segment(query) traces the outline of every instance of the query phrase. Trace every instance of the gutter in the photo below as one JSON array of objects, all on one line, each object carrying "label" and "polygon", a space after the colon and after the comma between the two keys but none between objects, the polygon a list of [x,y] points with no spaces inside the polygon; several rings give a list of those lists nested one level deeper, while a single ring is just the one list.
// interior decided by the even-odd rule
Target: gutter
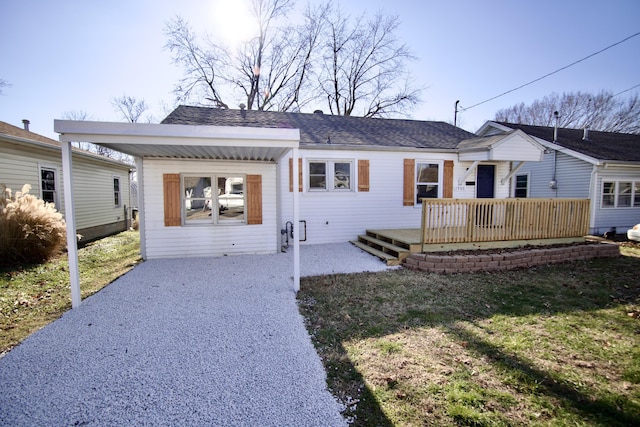
[{"label": "gutter", "polygon": [[[0,134],[0,138],[5,139],[10,143],[15,143],[26,144],[55,152],[61,153],[62,149],[61,146],[30,139],[23,138],[5,134]],[[81,156],[90,159],[92,159],[132,169],[134,165],[132,165],[92,153],[81,150],[74,147],[72,150],[73,154]]]}]

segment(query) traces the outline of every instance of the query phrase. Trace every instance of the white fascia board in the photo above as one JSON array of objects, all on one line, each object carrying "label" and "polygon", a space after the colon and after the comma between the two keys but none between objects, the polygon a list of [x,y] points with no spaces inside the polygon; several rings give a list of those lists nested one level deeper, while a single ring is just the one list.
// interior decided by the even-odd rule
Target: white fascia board
[{"label": "white fascia board", "polygon": [[493,121],[487,121],[474,133],[477,135],[481,136],[490,128],[495,128],[502,131],[507,132],[513,130],[513,129],[503,125],[497,123]]},{"label": "white fascia board", "polygon": [[76,141],[100,143],[126,143],[134,139],[136,144],[165,145],[186,144],[191,145],[212,145],[211,140],[216,140],[215,145],[224,146],[233,146],[244,145],[248,146],[259,145],[264,146],[266,141],[272,147],[297,147],[300,139],[300,133],[298,129],[287,129],[217,126],[162,124],[130,123],[98,122],[82,121],[54,120],[54,131],[60,134],[60,141]]}]

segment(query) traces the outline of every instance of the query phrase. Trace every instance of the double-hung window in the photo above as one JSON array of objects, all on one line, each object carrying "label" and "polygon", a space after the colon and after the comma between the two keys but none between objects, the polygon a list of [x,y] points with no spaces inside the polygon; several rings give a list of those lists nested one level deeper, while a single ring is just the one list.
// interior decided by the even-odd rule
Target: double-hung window
[{"label": "double-hung window", "polygon": [[528,187],[529,179],[529,174],[524,174],[515,176],[514,198],[524,198],[528,197],[529,193],[529,185]]},{"label": "double-hung window", "polygon": [[640,207],[640,181],[604,181],[602,186],[601,201],[602,208],[621,208]]},{"label": "double-hung window", "polygon": [[193,224],[235,224],[246,223],[245,208],[246,204],[245,183],[245,176],[233,174],[209,175],[183,175],[182,188],[184,200],[184,221],[186,225]]},{"label": "double-hung window", "polygon": [[45,202],[50,203],[57,205],[57,170],[53,168],[42,167],[40,168],[41,190],[41,197]]},{"label": "double-hung window", "polygon": [[441,197],[441,191],[440,176],[441,168],[439,163],[431,162],[426,162],[416,161],[416,203],[421,205],[421,198],[436,198]]},{"label": "double-hung window", "polygon": [[349,160],[310,160],[308,163],[309,191],[351,191],[353,187],[352,173],[353,169],[353,162]]},{"label": "double-hung window", "polygon": [[114,204],[115,207],[120,207],[121,205],[121,195],[120,182],[120,178],[115,176],[113,178]]}]

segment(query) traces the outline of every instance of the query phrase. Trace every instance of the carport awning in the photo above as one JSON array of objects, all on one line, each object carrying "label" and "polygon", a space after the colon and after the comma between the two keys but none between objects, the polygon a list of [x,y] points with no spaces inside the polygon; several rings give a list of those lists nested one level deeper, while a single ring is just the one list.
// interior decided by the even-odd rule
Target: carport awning
[{"label": "carport awning", "polygon": [[124,123],[54,120],[54,131],[60,133],[60,142],[91,142],[136,157],[149,157],[195,159],[207,159],[265,161],[273,162],[278,160],[291,149],[299,146],[300,134],[298,129],[255,128],[161,124]]},{"label": "carport awning", "polygon": [[[291,151],[293,158],[297,158],[300,138],[300,129],[249,128],[238,127],[178,125],[174,124],[149,124],[54,120],[54,131],[60,134],[62,153],[63,176],[67,229],[67,247],[68,251],[72,306],[77,307],[81,303],[73,191],[71,142],[91,142],[139,158],[202,159],[240,161],[253,161],[276,162]],[[294,238],[293,268],[294,290],[299,291],[300,277],[299,238]],[[299,211],[298,192],[293,192],[293,224],[299,223]],[[293,177],[298,175],[298,162],[293,162]],[[145,229],[142,223],[141,232]]]}]

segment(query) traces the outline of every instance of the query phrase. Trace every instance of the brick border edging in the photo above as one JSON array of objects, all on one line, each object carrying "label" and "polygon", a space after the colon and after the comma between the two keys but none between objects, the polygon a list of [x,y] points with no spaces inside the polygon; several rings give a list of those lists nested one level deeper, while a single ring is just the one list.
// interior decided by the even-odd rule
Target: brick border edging
[{"label": "brick border edging", "polygon": [[586,244],[561,247],[524,249],[500,253],[488,253],[484,251],[478,254],[458,255],[441,255],[430,253],[412,254],[404,260],[403,266],[415,270],[437,273],[456,273],[500,271],[531,267],[549,264],[596,258],[604,258],[620,256],[619,245],[606,243]]}]

